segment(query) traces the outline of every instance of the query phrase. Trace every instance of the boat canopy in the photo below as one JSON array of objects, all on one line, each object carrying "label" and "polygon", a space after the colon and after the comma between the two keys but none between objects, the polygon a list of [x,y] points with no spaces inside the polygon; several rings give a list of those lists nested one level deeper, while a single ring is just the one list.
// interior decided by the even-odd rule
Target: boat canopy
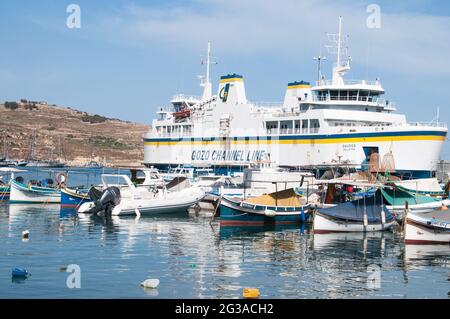
[{"label": "boat canopy", "polygon": [[394,218],[392,214],[387,210],[384,209],[383,200],[382,194],[378,190],[374,196],[367,197],[353,201],[343,203],[333,207],[319,210],[319,212],[323,214],[337,219],[356,222],[364,222],[364,213],[366,213],[368,218],[368,223],[381,223],[382,220],[381,213],[383,210],[385,211],[385,218],[386,222],[392,221]]},{"label": "boat canopy", "polygon": [[430,195],[441,196],[446,195],[444,191],[441,187],[437,179],[435,178],[429,178],[425,179],[408,180],[400,181],[395,182],[395,185],[401,190],[426,195]]},{"label": "boat canopy", "polygon": [[419,204],[432,203],[441,200],[430,196],[421,195],[417,194],[413,194],[409,192],[398,189],[381,189],[383,196],[388,203],[393,206],[404,206],[406,201],[410,205],[415,205]]},{"label": "boat canopy", "polygon": [[267,194],[245,200],[246,203],[255,204],[253,205],[272,206],[295,207],[302,206],[306,204],[305,198],[295,193],[294,189],[289,189],[281,191]]}]

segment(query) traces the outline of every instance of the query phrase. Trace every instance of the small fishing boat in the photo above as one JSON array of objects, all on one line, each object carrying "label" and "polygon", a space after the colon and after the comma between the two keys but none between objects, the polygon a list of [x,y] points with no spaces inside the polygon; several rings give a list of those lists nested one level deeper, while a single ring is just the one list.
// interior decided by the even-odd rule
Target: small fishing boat
[{"label": "small fishing boat", "polygon": [[92,201],[91,200],[87,190],[73,189],[65,187],[61,189],[61,207],[64,208],[74,208],[79,207],[86,202]]},{"label": "small fishing boat", "polygon": [[383,203],[383,197],[379,191],[373,196],[365,197],[360,199],[342,203],[334,207],[320,209],[315,212],[313,226],[314,233],[350,232],[367,232],[388,230],[394,225],[395,221],[393,214],[389,211]]},{"label": "small fishing boat", "polygon": [[242,199],[226,196],[223,197],[220,202],[220,225],[260,225],[278,223],[300,223],[308,221],[311,216],[310,206],[307,201],[306,197],[299,195],[292,189],[285,190],[243,200]]},{"label": "small fishing boat", "polygon": [[6,184],[4,184],[0,179],[0,202],[3,201],[8,200],[10,196],[10,186]]},{"label": "small fishing boat", "polygon": [[382,188],[381,191],[385,200],[389,204],[385,207],[394,214],[395,218],[399,221],[403,220],[403,213],[405,209],[405,203],[408,203],[408,207],[411,212],[420,213],[424,213],[431,212],[441,207],[450,205],[450,200],[432,196],[422,195],[418,193],[413,194],[413,193],[400,189],[396,188],[391,189],[389,188]]},{"label": "small fishing boat", "polygon": [[11,181],[10,203],[36,203],[59,204],[61,201],[60,189],[56,187],[53,187],[53,181],[49,179],[44,180],[45,182],[43,186],[39,186],[30,182],[27,185],[23,183],[23,178],[19,177]]},{"label": "small fishing boat", "polygon": [[[9,200],[11,187],[10,182],[14,178],[14,174],[16,173],[25,172],[25,171],[15,168],[9,167],[0,167],[0,202],[3,201]],[[4,175],[5,176],[7,177],[3,180]]]},{"label": "small fishing boat", "polygon": [[436,210],[431,213],[416,213],[406,210],[405,225],[405,244],[450,244],[450,209],[444,209],[442,210]]},{"label": "small fishing boat", "polygon": [[[187,212],[188,208],[200,202],[205,196],[205,192],[197,187],[190,187],[179,190],[170,191],[163,185],[143,185],[135,186],[127,175],[118,175],[102,174],[103,191],[91,187],[89,194],[91,201],[83,204],[78,208],[78,213],[95,214],[101,212],[115,216],[133,215],[171,213],[180,212]],[[108,179],[123,182],[113,185],[107,182]]]},{"label": "small fishing boat", "polygon": [[441,197],[446,195],[446,194],[442,187],[441,187],[437,178],[427,178],[425,179],[418,179],[397,181],[393,182],[398,189],[404,191],[408,192],[412,194],[424,195]]}]

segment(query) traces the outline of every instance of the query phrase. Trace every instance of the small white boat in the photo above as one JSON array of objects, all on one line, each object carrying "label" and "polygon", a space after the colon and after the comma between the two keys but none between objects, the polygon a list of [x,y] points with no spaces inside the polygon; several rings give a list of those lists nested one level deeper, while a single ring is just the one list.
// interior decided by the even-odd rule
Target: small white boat
[{"label": "small white boat", "polygon": [[450,210],[446,210],[437,210],[430,213],[414,213],[406,210],[405,225],[405,244],[450,244]]},{"label": "small white boat", "polygon": [[[409,205],[408,206],[410,211],[416,213],[428,213],[440,208],[440,207],[445,206],[450,206],[450,200],[448,199],[425,203]],[[405,207],[405,205],[398,205],[394,206],[390,205],[385,206],[399,218],[402,219],[402,215],[404,211]]]},{"label": "small white boat", "polygon": [[[112,216],[135,215],[149,214],[172,213],[186,211],[190,207],[196,204],[205,197],[205,192],[197,187],[190,187],[180,190],[174,191],[170,191],[164,186],[159,187],[155,185],[147,186],[135,186],[127,175],[113,175],[103,174],[102,179],[104,192],[100,195],[98,200],[85,203],[78,209],[78,213],[95,213],[102,210],[110,210]],[[126,184],[120,183],[115,184],[114,188],[119,191],[113,190],[111,197],[114,197],[111,203],[101,202],[108,200],[104,193],[112,188],[107,181],[108,177],[116,181],[122,180]],[[109,209],[104,208],[109,206]]]},{"label": "small white boat", "polygon": [[336,206],[317,210],[314,215],[313,228],[314,233],[352,232],[365,232],[382,231],[390,229],[395,223],[394,216],[386,208],[383,204],[381,193],[377,192],[374,196],[364,198],[348,202],[342,203]]},{"label": "small white boat", "polygon": [[33,185],[26,185],[16,180],[11,180],[10,201],[11,204],[18,203],[40,203],[55,204],[59,204],[61,201],[60,189],[55,188],[51,187],[45,187]]}]

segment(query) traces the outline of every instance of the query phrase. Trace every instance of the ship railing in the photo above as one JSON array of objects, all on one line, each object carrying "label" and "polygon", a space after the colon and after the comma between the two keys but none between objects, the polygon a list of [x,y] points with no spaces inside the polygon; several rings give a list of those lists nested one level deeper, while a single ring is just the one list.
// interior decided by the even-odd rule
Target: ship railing
[{"label": "ship railing", "polygon": [[[380,81],[376,81],[358,80],[344,80],[343,83],[345,85],[369,85],[378,86],[380,85]],[[319,81],[316,81],[316,85],[319,86],[329,86],[334,85],[333,81],[331,80],[323,80]]]},{"label": "ship railing", "polygon": [[380,106],[391,107],[395,108],[395,103],[391,102],[390,101],[383,98],[379,98],[368,96],[315,96],[314,98],[313,96],[313,101],[325,102],[334,101],[346,101],[363,102],[374,103]]},{"label": "ship railing", "polygon": [[424,127],[431,127],[442,128],[446,128],[448,127],[447,123],[441,122],[437,122],[433,121],[431,122],[415,122],[409,123],[407,124],[411,126]]},{"label": "ship railing", "polygon": [[282,102],[250,102],[248,103],[252,104],[257,107],[261,107],[270,108],[268,107],[275,108],[280,108],[284,105],[283,104]]},{"label": "ship railing", "polygon": [[196,101],[200,101],[201,99],[201,97],[200,96],[196,96],[183,94],[177,94],[173,96],[172,100],[181,100]]}]

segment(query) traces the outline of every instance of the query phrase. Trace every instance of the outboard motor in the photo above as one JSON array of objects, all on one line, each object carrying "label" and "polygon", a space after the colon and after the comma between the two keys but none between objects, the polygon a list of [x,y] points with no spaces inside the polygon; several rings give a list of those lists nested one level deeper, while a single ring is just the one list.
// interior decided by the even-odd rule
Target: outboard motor
[{"label": "outboard motor", "polygon": [[120,204],[121,196],[119,188],[113,186],[109,187],[102,192],[98,190],[93,187],[89,190],[89,195],[92,202],[84,203],[78,210],[79,213],[90,213],[95,214],[99,212],[104,211],[106,215],[110,215],[114,207]]}]

